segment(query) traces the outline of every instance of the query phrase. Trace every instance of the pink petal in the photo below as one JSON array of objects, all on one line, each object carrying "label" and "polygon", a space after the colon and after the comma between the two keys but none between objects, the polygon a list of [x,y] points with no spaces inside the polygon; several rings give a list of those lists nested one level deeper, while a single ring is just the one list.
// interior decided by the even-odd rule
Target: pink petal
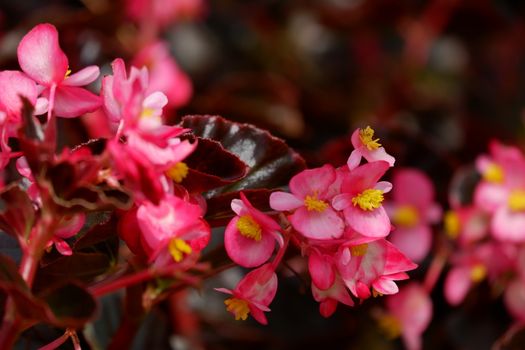
[{"label": "pink petal", "polygon": [[508,189],[500,184],[496,184],[482,181],[476,188],[474,194],[474,203],[480,208],[488,212],[492,213],[500,207],[505,205],[508,198]]},{"label": "pink petal", "polygon": [[361,150],[362,155],[368,162],[383,161],[387,162],[388,163],[390,167],[394,166],[395,160],[395,158],[387,153],[383,147],[381,147],[375,150],[369,150],[364,146],[359,149],[360,152]]},{"label": "pink petal", "polygon": [[253,318],[261,324],[263,325],[267,325],[269,323],[268,322],[265,315],[263,311],[256,307],[249,304],[250,312]]},{"label": "pink petal", "polygon": [[391,191],[393,187],[392,183],[391,183],[387,181],[380,181],[374,186],[374,190],[375,189],[381,190],[383,193],[387,193]]},{"label": "pink petal", "polygon": [[151,94],[145,98],[143,102],[143,106],[144,108],[155,109],[162,109],[168,102],[168,100],[165,94],[157,91]]},{"label": "pink petal", "polygon": [[506,207],[500,207],[495,213],[492,219],[491,224],[492,233],[495,238],[501,241],[508,242],[519,243],[525,241],[525,212],[522,211],[518,212],[514,212]]},{"label": "pink petal", "polygon": [[18,60],[21,68],[25,73],[37,82],[44,85],[58,84],[64,80],[68,66],[68,60],[66,56],[59,46],[58,37],[58,32],[54,26],[46,23],[37,25],[28,33],[24,36],[19,45],[17,51]]},{"label": "pink petal", "polygon": [[100,97],[83,88],[68,86],[59,86],[56,91],[54,110],[57,116],[68,118],[77,117],[89,112],[93,112],[100,107],[102,102]]},{"label": "pink petal", "polygon": [[347,193],[342,193],[344,194],[336,195],[332,200],[332,205],[334,209],[339,211],[343,210],[348,207],[353,205],[352,201],[353,197],[352,195]]},{"label": "pink petal", "polygon": [[331,165],[327,164],[319,168],[305,170],[296,175],[291,179],[289,184],[290,190],[294,195],[300,198],[304,198],[308,195],[318,194],[319,198],[324,199],[323,196],[329,187],[336,179],[335,169]]},{"label": "pink petal", "polygon": [[399,291],[398,287],[395,282],[384,276],[380,277],[380,278],[373,282],[372,287],[378,292],[385,295],[390,295],[395,294]]},{"label": "pink petal", "polygon": [[270,201],[270,207],[275,210],[280,211],[289,211],[294,210],[304,205],[303,200],[302,200],[289,193],[285,192],[273,192],[270,196],[269,203]]},{"label": "pink petal", "polygon": [[376,161],[378,162],[367,163],[356,168],[348,174],[343,181],[342,188],[342,192],[350,193],[354,195],[360,193],[364,190],[374,188],[379,179],[380,179],[389,168],[388,163],[383,161]]},{"label": "pink petal", "polygon": [[512,315],[517,319],[521,321],[525,321],[525,281],[518,278],[511,282],[507,287],[505,291],[504,297],[504,301],[507,308]]},{"label": "pink petal", "polygon": [[215,288],[213,289],[219,292],[231,295],[233,294],[231,290],[230,289],[222,288]]},{"label": "pink petal", "polygon": [[230,221],[225,230],[224,242],[226,251],[229,257],[237,264],[244,267],[253,267],[258,266],[266,262],[272,254],[275,246],[275,241],[272,235],[266,234],[263,233],[259,241],[249,238],[243,236],[236,227],[239,217],[235,217]]},{"label": "pink petal", "polygon": [[350,155],[347,161],[347,165],[350,170],[353,170],[358,167],[361,161],[362,157],[361,153],[357,150],[353,150]]},{"label": "pink petal", "polygon": [[24,73],[17,71],[0,71],[0,86],[2,87],[0,90],[0,108],[7,112],[9,114],[20,115],[22,108],[22,102],[21,98],[22,96],[28,99],[30,103],[34,105],[37,99],[37,87],[34,81],[28,78]]},{"label": "pink petal", "polygon": [[430,250],[432,242],[432,232],[428,226],[424,225],[420,225],[412,228],[406,228],[400,227],[393,231],[389,237],[390,242],[391,242],[412,261],[417,262],[421,262],[426,256]]},{"label": "pink petal", "polygon": [[48,99],[42,97],[37,99],[35,106],[34,114],[37,115],[41,115],[47,113],[48,109],[49,103]]},{"label": "pink petal", "polygon": [[346,220],[352,229],[365,236],[372,237],[385,237],[390,233],[391,225],[387,214],[382,206],[372,211],[365,211],[353,205],[351,205],[344,210],[344,213]]},{"label": "pink petal", "polygon": [[398,170],[394,173],[393,178],[394,189],[392,195],[394,201],[403,204],[410,204],[418,208],[424,208],[431,204],[434,200],[434,188],[432,183],[428,177],[421,171],[416,169],[407,168]]},{"label": "pink petal", "polygon": [[336,310],[338,304],[337,300],[331,298],[327,298],[320,303],[319,310],[321,315],[326,318],[330,317]]},{"label": "pink petal", "polygon": [[324,240],[331,239],[335,239],[341,237],[344,231],[345,226],[344,222],[338,214],[333,209],[329,208],[325,209],[323,212],[312,211],[308,211],[304,206],[295,211],[295,213],[290,217],[290,221],[294,228],[306,237],[309,238]]},{"label": "pink petal", "polygon": [[445,291],[445,297],[451,305],[457,305],[461,303],[464,299],[470,288],[472,284],[471,275],[470,277],[471,272],[469,268],[461,267],[457,267],[452,269],[451,269],[445,280],[444,293]]},{"label": "pink petal", "polygon": [[65,256],[71,256],[73,253],[71,248],[68,244],[68,243],[63,240],[59,239],[58,239],[54,241],[55,246],[59,253]]},{"label": "pink petal", "polygon": [[84,86],[89,84],[96,80],[100,74],[100,70],[98,66],[93,65],[84,68],[81,70],[67,77],[62,83],[62,85],[71,86]]},{"label": "pink petal", "polygon": [[314,250],[309,257],[308,263],[308,267],[312,281],[319,289],[325,290],[331,287],[335,280],[335,273],[330,257],[321,254]]}]

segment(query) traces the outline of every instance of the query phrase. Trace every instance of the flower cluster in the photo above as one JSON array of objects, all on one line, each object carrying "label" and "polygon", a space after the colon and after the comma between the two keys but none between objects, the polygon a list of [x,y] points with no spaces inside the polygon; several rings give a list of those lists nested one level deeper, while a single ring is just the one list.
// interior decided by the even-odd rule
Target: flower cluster
[{"label": "flower cluster", "polygon": [[468,204],[459,203],[455,198],[451,198],[452,209],[445,216],[445,227],[448,235],[456,241],[456,248],[452,258],[452,267],[445,280],[445,296],[453,306],[462,302],[471,288],[475,285],[485,280],[497,290],[504,290],[504,300],[508,310],[517,321],[525,321],[525,248],[524,244],[525,240],[525,156],[518,148],[504,145],[497,141],[492,141],[489,146],[489,154],[479,156],[476,161],[476,168],[481,177],[474,190],[472,203]]},{"label": "flower cluster", "polygon": [[[232,209],[237,215],[228,224],[225,234],[225,247],[230,258],[240,266],[249,268],[264,265],[249,273],[237,286],[234,298],[226,301],[228,311],[234,313],[237,319],[244,319],[254,305],[259,305],[258,309],[266,312],[278,285],[275,277],[269,277],[274,271],[283,255],[289,241],[298,246],[303,256],[307,258],[313,296],[320,304],[320,312],[325,318],[333,314],[339,302],[349,306],[354,305],[354,299],[364,300],[372,296],[396,294],[399,289],[394,281],[408,279],[406,272],[418,266],[386,239],[393,227],[383,205],[384,195],[392,189],[392,183],[379,180],[395,161],[373,137],[374,131],[368,127],[363,129],[357,129],[351,137],[355,149],[350,156],[347,165],[337,168],[330,165],[305,170],[294,176],[289,183],[289,192],[276,191],[270,195],[270,207],[275,211],[268,216],[253,207],[244,195],[232,201]],[[279,249],[272,263],[267,263],[275,250],[276,242]],[[259,290],[262,296],[254,300],[253,289]],[[258,284],[247,289],[251,292],[247,294],[240,293],[251,284]],[[266,319],[261,320],[258,311],[253,317],[265,324]],[[279,215],[281,225],[273,219],[271,215]],[[360,165],[363,157],[371,162]],[[253,276],[263,276],[259,280]]]}]

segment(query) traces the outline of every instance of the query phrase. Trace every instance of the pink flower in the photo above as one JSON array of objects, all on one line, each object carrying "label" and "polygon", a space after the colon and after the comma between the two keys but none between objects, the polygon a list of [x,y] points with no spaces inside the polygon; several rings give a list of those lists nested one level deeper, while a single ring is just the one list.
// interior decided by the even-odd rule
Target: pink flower
[{"label": "pink flower", "polygon": [[294,228],[303,235],[308,238],[325,240],[340,237],[343,233],[345,225],[343,220],[335,210],[331,207],[331,200],[334,194],[332,185],[336,180],[336,170],[330,165],[325,165],[320,168],[305,170],[291,178],[289,186],[291,193],[281,192],[275,192],[270,195],[270,205],[274,210],[283,211],[295,211],[289,218],[289,219]]},{"label": "pink flower", "polygon": [[150,43],[150,44],[140,50],[132,61],[132,65],[136,67],[147,67],[149,74],[149,86],[147,91],[150,93],[157,91],[164,93],[167,97],[168,101],[168,106],[176,108],[181,106],[187,103],[191,97],[192,93],[192,84],[188,77],[179,67],[174,59],[170,54],[167,44],[161,41]]},{"label": "pink flower", "polygon": [[432,318],[433,308],[431,299],[428,294],[422,286],[416,283],[412,283],[403,287],[398,294],[386,297],[386,305],[389,313],[379,317],[378,321],[380,326],[389,336],[393,338],[401,335],[408,350],[418,350],[422,349],[422,343],[421,336],[428,326]]},{"label": "pink flower", "polygon": [[241,200],[236,199],[232,200],[231,206],[233,211],[237,214],[229,223],[226,228],[224,239],[226,252],[231,259],[236,263],[244,267],[254,267],[265,263],[270,257],[274,250],[276,240],[282,245],[282,238],[279,233],[280,227],[272,218],[253,207],[243,193],[240,193]]},{"label": "pink flower", "polygon": [[344,178],[341,188],[341,194],[334,197],[332,203],[333,207],[337,210],[343,210],[347,224],[354,230],[361,234],[366,236],[379,238],[387,236],[389,234],[391,227],[390,221],[386,212],[382,205],[384,199],[383,194],[390,191],[392,185],[387,182],[377,182],[389,168],[389,163],[382,161],[378,161],[365,164],[354,169]]},{"label": "pink flower", "polygon": [[336,258],[337,267],[338,271],[346,285],[353,295],[361,299],[366,299],[373,294],[371,293],[385,295],[394,294],[398,292],[398,288],[394,281],[407,279],[408,275],[405,272],[416,268],[418,266],[412,262],[393,245],[384,239],[379,239],[371,242],[349,247],[343,247]]},{"label": "pink flower", "polygon": [[144,247],[151,260],[155,259],[163,250],[167,250],[175,262],[180,262],[187,256],[195,252],[202,250],[207,244],[210,234],[210,229],[207,224],[202,218],[203,213],[201,208],[197,205],[189,203],[175,196],[167,194],[157,206],[149,202],[145,202],[138,206],[137,213],[137,221],[142,234],[142,241],[145,245]]},{"label": "pink flower", "polygon": [[187,17],[191,18],[197,16],[204,11],[205,3],[203,0],[126,0],[125,2],[127,15],[132,19],[138,22],[146,22],[152,25],[163,27],[177,20]]},{"label": "pink flower", "polygon": [[413,261],[418,262],[422,261],[428,253],[431,247],[432,241],[432,231],[429,224],[435,223],[440,219],[441,213],[441,209],[438,204],[434,202],[434,188],[429,178],[421,171],[409,168],[396,171],[393,177],[393,190],[392,197],[393,201],[384,206],[387,211],[396,228],[390,235],[389,240]]},{"label": "pink flower", "polygon": [[61,220],[58,229],[54,232],[54,236],[50,242],[49,241],[48,247],[54,244],[59,253],[66,256],[69,256],[73,254],[73,252],[71,248],[65,240],[66,239],[72,237],[78,233],[83,226],[85,222],[85,213],[76,213],[78,214],[64,216]]},{"label": "pink flower", "polygon": [[23,37],[18,47],[17,53],[20,66],[27,75],[43,87],[42,95],[49,99],[48,115],[55,112],[58,116],[72,118],[97,109],[101,104],[100,98],[96,95],[81,87],[95,81],[99,74],[99,68],[95,66],[89,66],[70,76],[68,66],[68,59],[59,46],[57,29],[51,24],[39,24]]},{"label": "pink flower", "polygon": [[387,154],[385,150],[378,141],[379,139],[374,139],[374,131],[369,125],[364,129],[356,129],[351,137],[351,141],[354,148],[347,162],[348,167],[352,170],[359,165],[363,156],[368,162],[380,161],[386,161],[390,166],[394,166],[395,158]]},{"label": "pink flower", "polygon": [[266,325],[267,321],[266,317],[264,313],[270,311],[269,306],[275,296],[277,288],[278,280],[271,264],[266,264],[248,273],[237,285],[233,291],[225,288],[215,288],[217,291],[232,295],[232,297],[224,301],[228,311],[234,315],[236,320],[246,320],[249,314],[261,324]]}]

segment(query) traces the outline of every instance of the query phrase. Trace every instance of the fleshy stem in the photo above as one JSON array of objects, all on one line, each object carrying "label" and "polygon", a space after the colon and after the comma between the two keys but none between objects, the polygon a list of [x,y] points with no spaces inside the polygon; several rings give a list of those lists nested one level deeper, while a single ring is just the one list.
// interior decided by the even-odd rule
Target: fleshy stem
[{"label": "fleshy stem", "polygon": [[290,240],[291,232],[290,234],[291,227],[290,227],[283,231],[284,236],[284,243],[282,247],[280,247],[280,248],[272,262],[272,269],[275,270],[278,266],[283,258],[288,246]]},{"label": "fleshy stem", "polygon": [[424,288],[427,293],[431,293],[437,282],[445,266],[449,256],[450,251],[444,243],[442,242],[435,255],[427,271],[423,284]]},{"label": "fleshy stem", "polygon": [[39,350],[54,350],[67,341],[67,339],[71,337],[75,347],[75,350],[80,349],[80,345],[78,337],[75,331],[70,329],[66,329],[65,333],[63,335],[56,339],[52,342],[38,349]]}]

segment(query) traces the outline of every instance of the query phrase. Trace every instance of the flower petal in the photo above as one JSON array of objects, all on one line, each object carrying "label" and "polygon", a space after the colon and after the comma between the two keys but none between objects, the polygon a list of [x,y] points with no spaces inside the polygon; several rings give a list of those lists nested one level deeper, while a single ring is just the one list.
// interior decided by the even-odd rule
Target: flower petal
[{"label": "flower petal", "polygon": [[343,233],[345,225],[341,217],[332,209],[328,208],[322,212],[312,211],[308,211],[305,207],[301,207],[290,217],[290,221],[294,228],[306,237],[309,238],[324,240],[335,239],[341,237]]},{"label": "flower petal", "polygon": [[69,76],[62,82],[62,85],[71,86],[84,86],[89,84],[96,80],[100,74],[100,70],[98,66],[93,65],[84,68],[76,73]]},{"label": "flower petal", "polygon": [[102,102],[100,97],[83,88],[68,86],[59,86],[56,91],[54,110],[57,116],[68,118],[77,117],[89,112],[93,112],[100,107]]},{"label": "flower petal", "polygon": [[270,207],[275,210],[282,211],[290,211],[298,208],[303,206],[303,201],[290,193],[284,192],[273,192],[270,196],[269,203],[270,201]]},{"label": "flower petal", "polygon": [[352,229],[365,236],[372,237],[384,237],[389,234],[391,227],[390,221],[387,214],[382,206],[372,211],[365,211],[353,205],[350,205],[344,211],[344,213],[346,220]]}]

